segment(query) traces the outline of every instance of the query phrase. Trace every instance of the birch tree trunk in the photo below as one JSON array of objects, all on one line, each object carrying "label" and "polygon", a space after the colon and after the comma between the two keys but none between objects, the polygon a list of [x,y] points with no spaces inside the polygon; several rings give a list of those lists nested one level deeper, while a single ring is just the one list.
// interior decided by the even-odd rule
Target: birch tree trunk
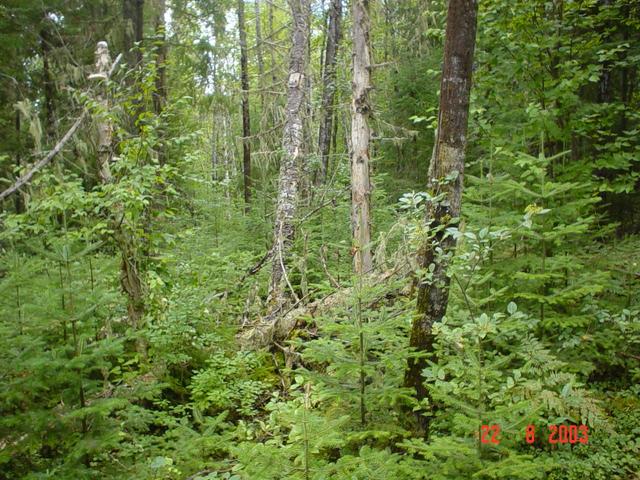
[{"label": "birch tree trunk", "polygon": [[372,258],[370,244],[371,235],[370,230],[370,196],[371,188],[369,174],[369,154],[370,132],[368,121],[371,110],[369,96],[370,86],[370,64],[369,37],[370,25],[368,0],[353,0],[353,66],[351,116],[351,168],[352,202],[351,216],[354,259],[354,269],[356,273],[365,273],[372,270]]},{"label": "birch tree trunk", "polygon": [[[121,205],[115,204],[112,221],[113,236],[121,255],[121,285],[128,300],[127,304],[128,320],[133,329],[138,329],[142,326],[142,322],[145,310],[144,298],[145,286],[139,266],[138,257],[138,250],[134,236],[129,231],[130,227],[126,219]],[[98,159],[99,175],[103,184],[114,181],[109,166],[112,154],[111,144],[113,128],[107,116],[98,119],[99,140],[98,145]],[[97,43],[95,73],[89,76],[90,79],[105,82],[109,77],[109,73],[112,66],[107,43],[102,41]],[[97,98],[104,110],[108,114],[109,106],[106,92],[101,91]],[[146,343],[140,338],[137,343],[137,350],[146,357]]]},{"label": "birch tree trunk", "polygon": [[[419,284],[417,303],[417,315],[413,322],[409,346],[418,352],[429,353],[433,351],[434,339],[432,328],[434,323],[441,321],[446,312],[449,294],[448,259],[455,249],[455,239],[451,236],[445,236],[445,228],[452,225],[460,216],[467,128],[473,57],[475,45],[477,14],[477,0],[450,0],[448,8],[437,134],[428,174],[428,191],[433,196],[444,194],[444,201],[428,204],[425,221],[430,231],[436,232],[420,249],[419,260],[421,267],[433,270],[433,279]],[[425,358],[409,359],[405,380],[406,385],[415,388],[418,401],[429,397],[423,383],[422,372],[427,364]],[[420,427],[428,434],[428,422],[424,416],[419,416]]]},{"label": "birch tree trunk", "polygon": [[247,45],[245,25],[244,0],[238,0],[237,7],[241,59],[241,78],[242,100],[243,154],[243,169],[244,191],[245,211],[248,211],[251,197],[251,147],[250,138],[251,134],[250,125],[249,94],[248,60],[247,53]]},{"label": "birch tree trunk", "polygon": [[286,301],[286,289],[292,290],[287,275],[289,255],[294,237],[294,217],[296,212],[300,179],[301,161],[303,154],[303,121],[302,114],[306,83],[305,76],[308,59],[308,49],[310,4],[309,0],[289,0],[293,21],[292,42],[287,89],[287,103],[285,112],[286,116],[282,142],[283,152],[280,167],[277,204],[275,221],[271,280],[269,294],[269,302],[274,312],[280,310]]},{"label": "birch tree trunk", "polygon": [[334,101],[336,86],[336,63],[337,53],[341,36],[342,0],[331,0],[329,8],[329,19],[327,33],[327,40],[324,58],[323,85],[323,91],[320,123],[318,141],[318,150],[321,156],[321,168],[317,183],[325,183],[328,174],[329,158],[333,128],[332,124],[334,115]]},{"label": "birch tree trunk", "polygon": [[[104,118],[100,118],[97,123],[98,135],[98,153],[97,157],[98,163],[98,172],[102,184],[111,182],[112,176],[110,169],[110,164],[112,153],[112,141],[113,129],[110,121]],[[96,56],[95,73],[88,78],[92,79],[107,80],[108,74],[111,64],[111,59],[109,55],[108,46],[106,42],[102,41],[97,43]],[[101,88],[96,98],[104,113],[108,114],[109,108],[108,96],[104,88]]]}]

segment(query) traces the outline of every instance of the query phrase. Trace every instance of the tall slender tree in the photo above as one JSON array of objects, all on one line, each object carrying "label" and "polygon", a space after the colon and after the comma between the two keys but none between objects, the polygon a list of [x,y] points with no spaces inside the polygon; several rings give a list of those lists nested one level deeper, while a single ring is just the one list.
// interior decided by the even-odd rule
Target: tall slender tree
[{"label": "tall slender tree", "polygon": [[154,96],[154,109],[156,114],[162,113],[167,100],[166,64],[167,56],[166,27],[165,23],[166,5],[166,0],[156,0],[155,19],[154,23],[157,46],[157,54],[156,58],[157,72],[155,81],[156,89]]},{"label": "tall slender tree", "polygon": [[264,104],[265,100],[264,93],[264,69],[263,44],[261,21],[260,0],[254,0],[255,25],[256,45],[256,55],[258,67],[258,78],[260,94],[261,110],[262,112],[264,109]]},{"label": "tall slender tree", "polygon": [[271,281],[269,295],[269,301],[274,311],[280,310],[287,297],[286,289],[291,288],[286,270],[295,233],[294,221],[297,205],[303,149],[303,106],[306,86],[305,75],[308,59],[308,49],[310,5],[309,0],[289,0],[293,21],[292,42],[287,87],[287,103],[285,111],[286,116],[282,142],[283,154],[280,166],[277,203],[274,230],[274,238]]},{"label": "tall slender tree", "polygon": [[52,48],[51,41],[51,19],[46,11],[40,34],[40,41],[42,61],[42,73],[44,101],[44,130],[47,142],[51,142],[55,137],[56,126],[54,101],[55,91],[55,81],[54,83],[51,61],[51,52]]},{"label": "tall slender tree", "polygon": [[[425,221],[430,231],[435,232],[422,246],[419,253],[419,262],[422,267],[433,272],[431,280],[421,282],[418,290],[417,315],[413,322],[409,345],[418,352],[429,353],[433,351],[434,341],[432,330],[433,324],[442,320],[448,305],[450,279],[447,275],[450,254],[455,250],[455,239],[445,232],[446,227],[454,225],[460,215],[469,106],[473,57],[475,45],[477,16],[477,0],[450,0],[448,7],[441,88],[436,140],[428,172],[428,190],[433,197],[442,195],[444,200],[427,204]],[[422,372],[426,365],[425,356],[409,359],[405,380],[406,385],[415,388],[418,401],[429,397],[423,382]],[[428,423],[425,416],[419,416],[420,427],[428,434]]]},{"label": "tall slender tree", "polygon": [[369,165],[370,155],[369,149],[370,137],[369,117],[371,112],[369,92],[371,88],[370,75],[371,56],[370,58],[369,39],[370,25],[368,0],[353,0],[352,4],[353,28],[353,61],[351,119],[351,170],[352,206],[351,213],[354,259],[354,268],[357,274],[369,272],[372,268],[370,221],[370,196],[371,190]]},{"label": "tall slender tree", "polygon": [[333,128],[335,92],[336,90],[336,66],[337,54],[341,37],[342,0],[331,0],[329,7],[327,37],[324,58],[324,68],[322,76],[323,86],[321,116],[320,121],[318,141],[318,150],[321,156],[321,169],[317,179],[319,183],[323,183],[326,179],[328,173],[329,159]]},{"label": "tall slender tree", "polygon": [[[166,76],[166,64],[168,53],[167,49],[165,17],[166,9],[166,0],[156,0],[155,20],[156,48],[156,72],[155,85],[156,89],[153,96],[154,111],[157,116],[161,115],[164,110],[167,100],[168,94]],[[164,142],[159,147],[158,155],[160,164],[164,163],[166,159],[166,150]],[[159,134],[164,135],[165,133],[163,128]]]},{"label": "tall slender tree", "polygon": [[240,49],[241,82],[242,96],[242,106],[243,156],[243,177],[244,183],[243,188],[245,204],[245,210],[248,211],[251,197],[251,138],[249,92],[249,82],[248,63],[244,0],[238,0],[237,5],[237,9]]}]

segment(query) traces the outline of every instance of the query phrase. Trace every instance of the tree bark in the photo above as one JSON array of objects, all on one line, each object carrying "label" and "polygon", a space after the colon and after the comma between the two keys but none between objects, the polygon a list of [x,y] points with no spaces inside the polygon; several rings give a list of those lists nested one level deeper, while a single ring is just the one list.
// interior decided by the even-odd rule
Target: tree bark
[{"label": "tree bark", "polygon": [[317,179],[317,183],[324,183],[327,177],[329,164],[329,156],[331,143],[334,102],[336,87],[336,65],[337,53],[341,36],[342,0],[332,0],[329,9],[329,19],[327,33],[327,39],[324,58],[323,85],[323,90],[321,114],[318,141],[319,144],[318,149],[321,156],[321,169]]},{"label": "tree bark", "polygon": [[[128,320],[133,329],[139,329],[142,325],[145,308],[144,296],[145,286],[140,269],[138,258],[138,250],[134,236],[130,232],[131,228],[128,224],[121,205],[116,204],[111,221],[115,242],[121,254],[121,286],[127,297]],[[99,118],[98,123],[99,136],[98,149],[99,174],[103,185],[113,181],[109,166],[112,154],[111,144],[113,129],[109,118]],[[109,54],[107,42],[99,42],[96,51],[96,72],[88,78],[107,81],[120,56],[112,66]],[[108,112],[109,106],[106,92],[101,92],[97,98],[105,112]],[[146,355],[146,344],[140,339],[137,343],[137,349],[141,354]]]},{"label": "tree bark", "polygon": [[[98,171],[99,177],[102,183],[109,183],[112,179],[112,175],[110,169],[110,164],[112,153],[112,141],[113,129],[110,121],[104,118],[100,118],[97,123],[98,133]],[[111,60],[109,54],[107,42],[102,41],[97,43],[96,56],[96,73],[89,78],[107,79],[109,70],[111,65]],[[97,96],[97,100],[103,110],[104,114],[108,114],[109,109],[109,105],[107,93],[103,86]]]},{"label": "tree bark", "polygon": [[123,0],[123,19],[124,23],[123,44],[123,48],[125,53],[125,57],[130,67],[140,64],[142,61],[142,52],[138,48],[134,53],[132,50],[136,43],[142,42],[143,38],[144,14],[144,0]]},{"label": "tree bark", "polygon": [[153,98],[154,102],[154,109],[156,114],[160,115],[164,109],[167,99],[166,70],[167,51],[166,34],[166,27],[164,18],[166,10],[166,0],[157,0],[157,8],[155,22],[155,27],[156,37],[159,44],[157,48],[157,55],[156,60],[157,72],[155,81],[156,91]]},{"label": "tree bark", "polygon": [[269,43],[270,61],[271,79],[273,85],[277,82],[276,70],[275,49],[274,26],[274,11],[273,0],[268,0],[268,33]]},{"label": "tree bark", "polygon": [[372,258],[370,244],[371,235],[370,230],[370,196],[371,188],[369,174],[369,156],[370,130],[368,122],[371,110],[369,92],[371,88],[370,79],[370,68],[371,60],[369,48],[369,37],[370,25],[368,0],[353,0],[353,66],[351,116],[351,141],[352,145],[351,164],[352,206],[351,210],[352,232],[354,259],[354,269],[356,273],[364,273],[372,271]]},{"label": "tree bark", "polygon": [[[419,285],[417,303],[417,315],[413,322],[409,345],[416,351],[427,354],[432,352],[434,347],[433,324],[442,320],[447,310],[449,293],[448,259],[455,249],[455,240],[450,236],[445,236],[445,228],[456,224],[460,214],[469,105],[473,57],[475,45],[477,14],[477,0],[450,0],[448,8],[437,134],[436,141],[428,173],[428,191],[433,196],[444,194],[444,200],[436,203],[432,202],[427,205],[425,223],[434,234],[420,249],[419,260],[422,269],[432,269],[432,279]],[[405,380],[406,385],[415,388],[418,401],[429,398],[421,373],[426,366],[426,358],[409,359]],[[419,419],[420,428],[428,435],[428,422],[422,414]]]},{"label": "tree bark", "polygon": [[269,301],[272,311],[280,311],[289,296],[286,292],[287,287],[291,290],[286,270],[295,232],[293,223],[297,205],[301,166],[301,159],[303,155],[303,122],[302,113],[306,87],[305,75],[308,59],[308,48],[310,4],[309,0],[289,0],[293,20],[292,43],[288,77],[286,115],[282,144],[283,152],[280,167],[277,204],[274,231],[274,239],[271,280],[269,294]]},{"label": "tree bark", "polygon": [[243,138],[243,169],[244,191],[245,211],[248,211],[251,198],[251,145],[250,140],[251,134],[250,123],[249,88],[247,45],[245,25],[244,4],[244,0],[238,0],[237,8],[241,61],[242,116]]},{"label": "tree bark", "polygon": [[256,54],[258,66],[258,80],[260,93],[261,109],[262,113],[264,110],[264,65],[263,52],[262,48],[263,44],[261,24],[260,0],[254,0],[255,23],[256,43]]},{"label": "tree bark", "polygon": [[[157,116],[162,115],[167,101],[168,95],[166,77],[166,72],[167,50],[165,17],[166,7],[166,0],[157,0],[155,24],[155,30],[157,43],[156,62],[155,92],[153,96],[154,112]],[[159,130],[159,135],[161,141],[158,147],[158,160],[161,166],[166,162],[166,152],[165,141],[166,133],[163,122]]]},{"label": "tree bark", "polygon": [[42,73],[44,100],[44,130],[47,143],[50,143],[56,137],[55,112],[54,106],[55,86],[51,70],[51,61],[50,57],[51,49],[51,44],[49,27],[50,19],[45,15],[44,24],[40,32],[40,42],[43,65]]},{"label": "tree bark", "polygon": [[[16,162],[17,171],[21,171],[20,170],[22,164],[21,151],[22,146],[21,137],[21,120],[19,108],[15,110],[15,130],[17,142]],[[14,197],[14,204],[16,213],[24,213],[26,205],[25,199],[21,193],[20,193]]]}]

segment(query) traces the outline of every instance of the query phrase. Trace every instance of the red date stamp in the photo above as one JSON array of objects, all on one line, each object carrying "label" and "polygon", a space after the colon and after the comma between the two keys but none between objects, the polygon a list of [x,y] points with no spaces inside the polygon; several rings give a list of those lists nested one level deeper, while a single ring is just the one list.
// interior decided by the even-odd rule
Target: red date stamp
[{"label": "red date stamp", "polygon": [[[566,425],[549,425],[546,439],[549,444],[588,444],[589,436],[589,427],[586,425]],[[490,444],[499,445],[501,429],[496,423],[491,425],[481,425],[479,436],[481,444]],[[535,425],[530,424],[524,429],[524,438],[527,444],[532,444],[536,442],[536,429]],[[542,438],[545,438],[543,434]]]}]

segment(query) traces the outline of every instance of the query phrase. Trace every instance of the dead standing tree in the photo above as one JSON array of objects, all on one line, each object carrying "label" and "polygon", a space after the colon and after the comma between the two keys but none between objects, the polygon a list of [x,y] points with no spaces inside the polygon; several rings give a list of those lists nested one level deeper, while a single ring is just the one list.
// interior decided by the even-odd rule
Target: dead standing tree
[{"label": "dead standing tree", "polygon": [[[109,108],[108,97],[105,88],[100,88],[96,97],[97,102],[100,106],[102,110],[102,117],[98,117],[97,127],[98,131],[98,169],[99,177],[102,183],[111,182],[112,176],[109,164],[111,160],[112,152],[111,150],[113,129],[110,121],[103,117],[108,114]],[[111,67],[111,60],[109,54],[107,42],[102,41],[97,43],[96,56],[95,72],[89,76],[89,80],[108,80],[108,73]]]},{"label": "dead standing tree", "polygon": [[[135,238],[130,232],[121,206],[116,205],[111,223],[114,238],[121,255],[121,284],[128,300],[128,320],[133,329],[140,328],[144,314],[144,298],[145,286],[141,275]],[[112,66],[109,54],[107,42],[99,42],[96,51],[96,72],[88,78],[103,82],[97,96],[101,109],[97,118],[99,136],[98,141],[98,166],[101,182],[106,185],[114,181],[109,165],[112,159],[112,135],[113,129],[109,114],[109,104],[105,84],[120,56]],[[144,354],[145,347],[143,342],[138,342],[138,351]]]},{"label": "dead standing tree", "polygon": [[287,103],[285,111],[286,116],[282,142],[283,154],[280,167],[274,234],[271,281],[269,292],[269,303],[274,311],[281,310],[290,294],[294,294],[288,279],[286,270],[295,232],[294,221],[297,205],[303,149],[303,125],[302,110],[305,94],[305,73],[307,68],[310,6],[309,0],[289,0],[293,20],[292,43],[290,54],[290,62],[287,86]]},{"label": "dead standing tree", "polygon": [[[470,92],[477,19],[477,0],[450,0],[448,7],[439,111],[436,141],[428,173],[428,190],[432,197],[442,197],[443,201],[433,201],[427,205],[425,222],[432,234],[422,246],[419,253],[419,262],[422,268],[432,270],[432,279],[421,282],[418,289],[417,314],[413,322],[409,345],[416,351],[425,354],[431,353],[434,347],[433,324],[442,320],[448,305],[450,279],[447,274],[450,255],[454,252],[456,244],[452,235],[446,235],[445,227],[454,225],[460,216]],[[415,388],[416,398],[420,401],[429,397],[423,382],[422,371],[427,366],[426,357],[409,359],[405,380],[406,386]],[[428,423],[426,417],[419,416],[420,428],[428,435]]]},{"label": "dead standing tree", "polygon": [[370,198],[371,188],[369,172],[369,163],[370,155],[369,151],[370,135],[369,118],[371,110],[369,92],[371,88],[370,77],[371,60],[369,46],[369,37],[370,25],[368,0],[353,0],[353,64],[351,118],[351,142],[352,146],[351,163],[352,206],[351,212],[354,259],[354,271],[359,274],[370,272],[373,267],[370,243],[371,239],[370,226]]},{"label": "dead standing tree", "polygon": [[282,142],[283,155],[281,159],[279,177],[273,241],[272,247],[253,270],[258,271],[270,257],[272,268],[267,305],[268,309],[266,317],[241,334],[240,341],[247,347],[255,348],[268,345],[275,339],[281,339],[289,332],[281,326],[283,318],[290,309],[291,299],[298,300],[289,279],[287,269],[290,264],[290,254],[295,234],[294,220],[296,214],[302,165],[304,136],[303,129],[303,108],[306,84],[305,77],[308,59],[308,44],[310,24],[310,0],[288,0],[293,20],[292,41],[287,86],[287,100]]}]

